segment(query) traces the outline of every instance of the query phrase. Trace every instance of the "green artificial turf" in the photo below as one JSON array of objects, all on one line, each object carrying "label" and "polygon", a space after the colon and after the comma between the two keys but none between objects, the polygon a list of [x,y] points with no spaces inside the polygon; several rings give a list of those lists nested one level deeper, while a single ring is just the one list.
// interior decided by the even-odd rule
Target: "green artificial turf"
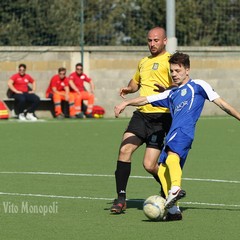
[{"label": "green artificial turf", "polygon": [[[49,120],[31,123],[24,123],[16,121],[0,121],[1,145],[0,176],[0,207],[1,239],[7,240],[14,239],[56,239],[111,240],[122,239],[133,240],[140,239],[213,240],[238,240],[240,235],[239,225],[240,215],[240,170],[239,157],[240,153],[239,140],[240,126],[237,120],[226,117],[206,117],[199,120],[196,131],[196,137],[184,168],[182,186],[187,191],[187,197],[181,200],[180,205],[183,212],[183,220],[176,222],[152,222],[146,219],[142,211],[142,206],[144,199],[159,192],[159,186],[142,167],[142,161],[144,150],[144,145],[133,154],[132,171],[128,186],[128,207],[125,214],[117,215],[110,214],[109,209],[113,200],[116,196],[114,174],[120,141],[129,119],[101,119],[79,120],[65,120],[61,121]],[[43,213],[43,209],[53,212]]]}]

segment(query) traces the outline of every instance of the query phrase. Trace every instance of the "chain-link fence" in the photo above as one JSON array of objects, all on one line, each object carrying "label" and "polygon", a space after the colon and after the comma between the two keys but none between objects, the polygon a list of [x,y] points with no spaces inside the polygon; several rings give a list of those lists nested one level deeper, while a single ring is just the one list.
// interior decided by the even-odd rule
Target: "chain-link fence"
[{"label": "chain-link fence", "polygon": [[[147,44],[143,37],[149,29],[157,25],[166,27],[166,0],[159,0],[155,1],[149,0],[43,0],[6,0],[0,2],[0,46],[78,46],[82,44],[86,46],[113,46],[122,45],[141,46]],[[176,0],[176,36],[178,40],[178,45],[183,46],[238,46],[240,43],[240,0]]]}]

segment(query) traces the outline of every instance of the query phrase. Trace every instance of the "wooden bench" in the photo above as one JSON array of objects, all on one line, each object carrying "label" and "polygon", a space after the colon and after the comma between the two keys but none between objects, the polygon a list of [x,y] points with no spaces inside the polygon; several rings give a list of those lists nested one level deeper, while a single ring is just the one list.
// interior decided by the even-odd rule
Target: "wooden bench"
[{"label": "wooden bench", "polygon": [[[40,103],[36,111],[37,118],[38,117],[49,117],[51,118],[55,116],[54,110],[54,106],[53,102],[51,98],[40,98]],[[4,102],[7,106],[10,112],[11,117],[15,118],[16,117],[17,117],[14,106],[15,106],[15,102],[14,98],[6,98],[8,99],[3,99]],[[69,107],[68,102],[64,101],[62,101],[62,110],[65,116],[68,117],[69,117]],[[82,107],[82,111],[83,109],[84,113],[87,107],[83,102]]]},{"label": "wooden bench", "polygon": [[[39,117],[43,117],[47,115],[48,115],[48,118],[50,114],[50,117],[54,117],[54,106],[51,98],[40,98],[40,103],[36,111],[36,115]],[[16,117],[16,113],[14,108],[15,104],[15,100],[12,98],[6,98],[8,99],[3,99],[4,102],[7,106],[11,113],[11,117]],[[46,112],[44,113],[46,114],[42,114],[42,111]],[[47,110],[47,114],[46,113]]]}]

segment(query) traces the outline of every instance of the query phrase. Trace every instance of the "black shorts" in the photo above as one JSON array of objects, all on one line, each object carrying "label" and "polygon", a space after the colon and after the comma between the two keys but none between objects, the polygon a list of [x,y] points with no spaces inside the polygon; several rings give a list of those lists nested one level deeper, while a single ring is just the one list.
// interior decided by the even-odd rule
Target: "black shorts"
[{"label": "black shorts", "polygon": [[143,113],[138,111],[134,111],[133,115],[125,132],[129,132],[134,134],[141,139],[143,144],[145,142],[147,147],[155,148],[158,149],[162,150],[164,143],[164,139],[170,128],[172,120],[171,115],[170,113]]}]

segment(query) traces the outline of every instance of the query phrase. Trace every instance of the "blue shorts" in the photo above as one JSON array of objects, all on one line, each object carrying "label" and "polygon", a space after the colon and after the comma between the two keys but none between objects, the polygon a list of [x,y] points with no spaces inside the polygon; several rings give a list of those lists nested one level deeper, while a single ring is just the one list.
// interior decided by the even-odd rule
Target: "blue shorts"
[{"label": "blue shorts", "polygon": [[182,169],[184,165],[189,151],[191,148],[191,144],[192,146],[193,139],[189,137],[189,136],[182,132],[180,128],[177,129],[171,132],[167,135],[165,144],[160,156],[159,160],[159,164],[161,163],[165,163],[165,162],[167,158],[167,151],[169,151],[169,150],[178,154],[180,158],[180,164]]}]

